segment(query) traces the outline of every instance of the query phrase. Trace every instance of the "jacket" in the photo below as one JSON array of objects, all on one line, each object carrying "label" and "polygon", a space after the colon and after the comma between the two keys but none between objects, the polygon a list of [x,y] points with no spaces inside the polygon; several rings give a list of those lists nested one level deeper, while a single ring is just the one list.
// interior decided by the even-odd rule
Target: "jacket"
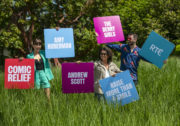
[{"label": "jacket", "polygon": [[[46,76],[48,80],[52,80],[54,77],[51,70],[48,59],[45,58],[45,52],[42,50],[40,50],[39,53],[42,59],[43,59],[44,67],[44,71]],[[29,54],[28,53],[27,58],[34,59],[34,52],[33,52]],[[36,69],[36,65],[35,68],[35,79],[36,81],[39,77],[38,71]]]},{"label": "jacket", "polygon": [[[100,86],[99,81],[100,80],[105,78],[106,70],[105,66],[100,62],[102,61],[98,61],[94,63],[94,92],[99,94],[103,94],[103,92]],[[108,71],[110,75],[111,76],[117,73],[121,72],[121,70],[117,67],[115,63],[111,62],[110,62]]]}]

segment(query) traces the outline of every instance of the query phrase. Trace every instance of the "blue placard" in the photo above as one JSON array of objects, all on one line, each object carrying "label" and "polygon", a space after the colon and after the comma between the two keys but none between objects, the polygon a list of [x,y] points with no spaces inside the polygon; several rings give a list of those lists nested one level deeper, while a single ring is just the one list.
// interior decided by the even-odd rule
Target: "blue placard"
[{"label": "blue placard", "polygon": [[147,60],[154,64],[158,67],[161,68],[163,65],[164,64],[163,61],[166,60],[175,47],[175,45],[164,38],[153,31],[152,31],[149,36],[146,40],[142,47],[141,51],[138,53]]},{"label": "blue placard", "polygon": [[116,75],[115,77],[110,77],[100,80],[100,85],[104,93],[104,95],[108,103],[117,103],[123,105],[127,104],[139,99],[139,96],[137,92],[136,88],[132,79],[130,75],[129,69],[125,71],[117,74]]},{"label": "blue placard", "polygon": [[75,55],[74,50],[74,46],[73,29],[71,28],[60,28],[59,30],[53,29],[44,29],[45,46],[45,50],[46,58],[63,58],[74,57]]}]

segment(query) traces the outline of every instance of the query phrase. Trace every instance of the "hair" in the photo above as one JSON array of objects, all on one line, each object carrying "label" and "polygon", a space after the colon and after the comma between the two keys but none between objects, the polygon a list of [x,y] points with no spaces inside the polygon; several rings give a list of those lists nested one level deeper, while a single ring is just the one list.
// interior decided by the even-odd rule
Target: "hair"
[{"label": "hair", "polygon": [[138,39],[138,35],[134,33],[129,33],[128,36],[131,35],[133,35],[133,38],[137,40]]},{"label": "hair", "polygon": [[42,43],[40,42],[43,42],[38,38],[37,38],[33,41],[33,45],[38,42]]},{"label": "hair", "polygon": [[112,58],[113,54],[110,48],[103,46],[104,47],[100,48],[99,53],[99,57],[100,61],[101,59],[100,55],[102,50],[106,51],[107,52],[108,60],[107,58],[108,65],[112,60]]}]

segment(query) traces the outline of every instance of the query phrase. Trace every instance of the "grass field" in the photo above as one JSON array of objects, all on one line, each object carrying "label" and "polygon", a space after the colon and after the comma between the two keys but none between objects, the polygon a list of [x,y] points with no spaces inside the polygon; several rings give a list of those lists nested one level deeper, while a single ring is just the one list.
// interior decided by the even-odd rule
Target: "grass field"
[{"label": "grass field", "polygon": [[124,106],[115,106],[99,103],[94,97],[93,93],[87,94],[63,94],[61,91],[61,78],[60,69],[52,69],[55,76],[55,80],[51,81],[52,86],[51,91],[51,104],[48,103],[43,90],[4,90],[4,73],[0,72],[0,126],[176,126],[180,125],[180,58],[172,57],[168,59],[168,63],[164,65],[162,69],[159,69],[155,66],[151,64],[141,61],[138,69],[139,79],[139,83],[137,89],[140,99],[137,101]]},{"label": "grass field", "polygon": [[180,44],[176,46],[176,51],[180,51]]}]

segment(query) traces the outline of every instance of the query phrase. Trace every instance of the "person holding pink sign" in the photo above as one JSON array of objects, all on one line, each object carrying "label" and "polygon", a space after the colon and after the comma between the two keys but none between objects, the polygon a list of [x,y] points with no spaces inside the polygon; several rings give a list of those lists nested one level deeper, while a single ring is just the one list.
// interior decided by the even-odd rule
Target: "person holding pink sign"
[{"label": "person holding pink sign", "polygon": [[136,44],[138,37],[138,35],[136,34],[130,33],[128,36],[127,41],[128,39],[128,44],[123,44],[117,45],[119,44],[109,44],[107,45],[108,47],[116,50],[117,51],[121,52],[121,64],[120,68],[122,71],[129,70],[132,78],[133,78],[133,80],[136,86],[138,81],[137,76],[137,69],[139,65],[139,62],[141,58],[144,59],[139,55],[139,51],[141,50]]},{"label": "person holding pink sign", "polygon": [[99,83],[99,80],[112,76],[113,76],[117,73],[121,72],[119,68],[117,67],[115,63],[112,62],[112,52],[109,48],[105,47],[102,47],[99,52],[99,61],[96,61],[94,64],[94,89],[95,97],[97,97],[99,101],[103,100],[103,102],[105,98],[102,90]]},{"label": "person holding pink sign", "polygon": [[50,99],[50,85],[49,81],[53,79],[54,77],[53,75],[49,64],[48,59],[45,58],[45,53],[41,48],[42,43],[40,39],[35,39],[37,40],[33,41],[33,49],[34,49],[32,53],[27,55],[27,58],[34,59],[35,59],[35,88],[38,89],[43,88],[45,91],[46,95],[49,101]]},{"label": "person holding pink sign", "polygon": [[[138,80],[137,71],[139,64],[140,59],[143,59],[145,61],[150,62],[148,61],[139,55],[139,51],[141,50],[136,44],[138,37],[138,35],[133,33],[130,33],[128,36],[127,41],[128,39],[128,44],[107,44],[108,47],[114,49],[119,52],[121,52],[121,64],[120,68],[122,71],[129,70],[132,78],[133,78],[133,80],[136,86],[138,84]],[[166,63],[166,60],[163,62]]]}]

